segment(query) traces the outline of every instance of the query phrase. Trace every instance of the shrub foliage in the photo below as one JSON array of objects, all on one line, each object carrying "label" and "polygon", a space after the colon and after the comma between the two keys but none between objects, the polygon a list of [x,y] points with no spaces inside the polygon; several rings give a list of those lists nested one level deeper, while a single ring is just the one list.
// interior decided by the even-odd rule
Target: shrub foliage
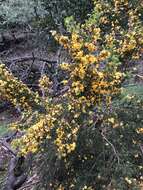
[{"label": "shrub foliage", "polygon": [[[40,160],[43,164],[40,167],[42,183],[38,188],[53,189],[61,190],[65,189],[74,190],[85,190],[114,188],[115,189],[137,189],[139,182],[142,178],[142,172],[143,168],[141,165],[142,154],[141,149],[142,143],[141,136],[143,132],[142,125],[143,102],[137,94],[125,93],[124,86],[131,63],[141,59],[143,47],[143,29],[139,11],[140,7],[134,5],[132,1],[122,0],[102,1],[94,0],[94,9],[90,16],[84,23],[80,24],[70,17],[66,21],[68,32],[67,36],[52,31],[55,40],[67,50],[71,61],[67,63],[61,63],[58,68],[58,72],[62,72],[63,78],[59,81],[61,90],[58,97],[54,94],[54,81],[44,74],[39,81],[39,87],[42,93],[42,97],[37,93],[33,92],[24,84],[12,75],[2,63],[0,67],[0,96],[4,99],[10,101],[16,106],[20,107],[23,113],[23,118],[10,126],[15,130],[20,130],[24,131],[24,135],[13,142],[13,146],[19,148],[19,154],[24,156],[31,152],[35,154],[40,151]],[[40,107],[44,110],[42,113]]]}]

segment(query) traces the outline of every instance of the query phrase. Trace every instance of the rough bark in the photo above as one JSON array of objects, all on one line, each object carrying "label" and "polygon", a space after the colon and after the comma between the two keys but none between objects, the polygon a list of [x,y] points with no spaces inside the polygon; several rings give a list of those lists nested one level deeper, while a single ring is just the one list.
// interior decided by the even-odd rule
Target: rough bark
[{"label": "rough bark", "polygon": [[3,190],[16,190],[18,189],[23,185],[27,178],[28,177],[29,169],[31,165],[31,156],[26,157],[26,158],[22,156],[20,157],[12,157],[9,163],[8,172],[6,182]]},{"label": "rough bark", "polygon": [[5,184],[3,190],[16,190],[20,188],[26,180],[28,176],[31,167],[32,161],[32,155],[30,154],[27,156],[26,157],[22,156],[18,156],[17,151],[12,149],[10,145],[10,143],[17,135],[17,130],[16,132],[7,137],[0,139],[0,142],[2,146],[3,147],[9,152],[11,156],[8,167],[7,176]]}]

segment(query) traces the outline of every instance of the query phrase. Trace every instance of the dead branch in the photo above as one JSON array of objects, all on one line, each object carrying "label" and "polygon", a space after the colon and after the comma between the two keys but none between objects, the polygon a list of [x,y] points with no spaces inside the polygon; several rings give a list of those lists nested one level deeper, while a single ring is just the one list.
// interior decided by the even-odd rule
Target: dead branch
[{"label": "dead branch", "polygon": [[63,89],[55,94],[54,97],[57,97],[62,95],[67,92],[70,88],[70,86],[65,86]]},{"label": "dead branch", "polygon": [[8,143],[4,140],[0,140],[0,142],[4,148],[5,148],[9,151],[7,152],[10,152],[15,158],[17,155],[16,151],[13,150]]},{"label": "dead branch", "polygon": [[120,162],[120,159],[118,154],[113,144],[108,140],[104,134],[103,130],[101,133],[101,134],[104,140],[111,146],[116,157],[119,165]]},{"label": "dead branch", "polygon": [[15,190],[13,188],[13,184],[15,180],[14,173],[13,171],[15,167],[17,159],[16,158],[15,156],[13,159],[12,157],[9,163],[8,173],[6,183],[4,189],[5,190]]},{"label": "dead branch", "polygon": [[16,190],[20,188],[25,182],[27,179],[32,162],[31,155],[30,153],[27,157],[22,157],[24,156],[17,157],[19,156],[11,158],[10,163],[9,161],[9,165],[7,177],[5,185],[4,190]]},{"label": "dead branch", "polygon": [[22,184],[26,181],[27,177],[27,174],[24,172],[22,167],[25,160],[25,158],[21,156],[22,157],[17,157],[11,158],[9,165],[7,179],[6,178],[6,183],[4,189],[5,190],[15,190],[22,186]]},{"label": "dead branch", "polygon": [[16,136],[18,132],[18,130],[17,130],[9,136],[7,137],[5,137],[5,141],[7,142],[11,142],[11,140],[13,140]]},{"label": "dead branch", "polygon": [[33,186],[34,185],[40,182],[39,178],[36,173],[35,175],[28,179],[26,183],[20,188],[19,189],[19,190],[23,190]]},{"label": "dead branch", "polygon": [[34,184],[35,186],[38,182],[39,184],[39,180],[36,181],[32,183],[27,184],[24,186],[20,188],[19,189],[19,190],[23,190],[33,186]]},{"label": "dead branch", "polygon": [[32,162],[32,155],[30,154],[29,153],[26,157],[22,156],[18,156],[18,150],[13,150],[10,145],[9,142],[17,135],[18,131],[16,131],[9,136],[5,138],[1,138],[0,141],[0,142],[2,145],[12,156],[9,162],[9,164],[6,181],[4,188],[4,190],[16,190],[21,187],[26,180],[28,176],[29,172],[31,168]]},{"label": "dead branch", "polygon": [[53,85],[54,83],[53,88],[54,93],[56,93],[58,88],[58,82],[57,78],[58,68],[60,62],[60,58],[62,49],[61,45],[57,52],[56,58],[57,60],[55,64],[53,65],[54,69],[53,80]]},{"label": "dead branch", "polygon": [[143,156],[143,145],[139,145],[140,149],[140,150]]},{"label": "dead branch", "polygon": [[10,142],[14,139],[18,132],[19,131],[15,131],[15,132],[10,135],[10,136],[3,138],[0,139],[0,144],[1,142],[2,147],[6,148],[8,151],[9,152],[15,157],[17,156],[17,152],[11,148],[11,147],[9,143]]},{"label": "dead branch", "polygon": [[34,60],[45,62],[51,64],[55,64],[58,62],[56,61],[51,61],[45,58],[41,58],[36,56],[27,56],[23,57],[19,57],[14,59],[4,60],[2,61],[7,64],[12,64],[10,63],[14,64],[20,62],[22,62]]}]

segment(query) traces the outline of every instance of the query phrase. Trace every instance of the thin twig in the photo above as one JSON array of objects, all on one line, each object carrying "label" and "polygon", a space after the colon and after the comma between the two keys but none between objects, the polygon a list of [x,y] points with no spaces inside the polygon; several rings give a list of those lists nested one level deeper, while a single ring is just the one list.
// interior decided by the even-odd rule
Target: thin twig
[{"label": "thin twig", "polygon": [[139,145],[142,155],[143,155],[143,145]]},{"label": "thin twig", "polygon": [[[3,61],[7,64],[15,63],[20,62],[28,61],[33,60],[33,55],[31,56],[19,57],[14,59],[4,60]],[[56,64],[58,62],[56,61],[52,61],[45,58],[42,58],[35,56],[34,59],[35,60],[44,62],[52,64]]]},{"label": "thin twig", "polygon": [[19,190],[23,190],[36,184],[40,182],[38,181],[40,180],[36,181],[32,183],[27,184],[24,186],[20,188],[19,189]]},{"label": "thin twig", "polygon": [[12,139],[13,141],[13,138],[17,135],[18,131],[17,129],[13,134],[5,138],[5,140],[7,143],[11,141]]},{"label": "thin twig", "polygon": [[5,147],[15,158],[17,155],[16,151],[13,150],[8,143],[4,140],[0,140],[0,142],[4,148]]},{"label": "thin twig", "polygon": [[104,134],[103,130],[101,133],[101,134],[104,140],[109,144],[111,145],[109,146],[111,146],[116,157],[119,165],[120,162],[120,159],[118,154],[113,144],[108,140]]}]

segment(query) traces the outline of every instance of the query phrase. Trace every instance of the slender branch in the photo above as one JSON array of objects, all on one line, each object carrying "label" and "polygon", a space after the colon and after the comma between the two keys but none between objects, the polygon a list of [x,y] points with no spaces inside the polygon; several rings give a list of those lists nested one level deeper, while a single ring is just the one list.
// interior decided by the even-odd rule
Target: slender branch
[{"label": "slender branch", "polygon": [[10,136],[3,138],[0,139],[0,142],[3,147],[5,147],[15,158],[17,156],[17,152],[11,148],[9,142],[11,142],[12,139],[17,135],[18,131],[15,131],[15,132],[10,135]]},{"label": "slender branch", "polygon": [[13,138],[17,135],[18,131],[17,129],[14,133],[9,136],[5,138],[5,140],[7,143],[11,141],[12,139],[13,141]]},{"label": "slender branch", "polygon": [[[41,78],[45,73],[45,62],[43,62],[41,69]],[[45,92],[44,88],[41,88],[42,94],[42,96],[45,100]]]},{"label": "slender branch", "polygon": [[139,145],[142,155],[143,155],[143,145]]},{"label": "slender branch", "polygon": [[53,85],[54,83],[53,88],[54,93],[56,93],[58,88],[58,81],[57,76],[58,72],[58,68],[60,61],[60,57],[62,48],[61,45],[57,52],[56,59],[57,60],[55,64],[53,66],[54,70],[53,79]]},{"label": "slender branch", "polygon": [[101,133],[101,134],[104,140],[109,144],[111,145],[109,146],[111,146],[116,157],[119,165],[120,162],[120,159],[118,154],[113,144],[108,140],[104,134],[103,130]]},{"label": "slender branch", "polygon": [[44,62],[52,64],[56,64],[58,62],[56,61],[52,61],[45,58],[41,58],[36,56],[34,57],[32,56],[34,55],[30,56],[20,57],[14,59],[4,60],[3,61],[7,64],[16,63],[20,62],[29,61],[34,59],[35,60]]},{"label": "slender branch", "polygon": [[67,92],[70,88],[70,86],[65,86],[65,88],[64,88],[60,91],[55,94],[54,97],[56,97],[62,95]]},{"label": "slender branch", "polygon": [[40,182],[39,181],[38,179],[37,181],[36,181],[32,183],[27,184],[24,186],[20,188],[19,189],[19,190],[23,190],[28,188]]},{"label": "slender branch", "polygon": [[5,147],[15,158],[17,155],[16,151],[13,150],[8,143],[4,140],[0,140],[0,142],[4,148]]}]

